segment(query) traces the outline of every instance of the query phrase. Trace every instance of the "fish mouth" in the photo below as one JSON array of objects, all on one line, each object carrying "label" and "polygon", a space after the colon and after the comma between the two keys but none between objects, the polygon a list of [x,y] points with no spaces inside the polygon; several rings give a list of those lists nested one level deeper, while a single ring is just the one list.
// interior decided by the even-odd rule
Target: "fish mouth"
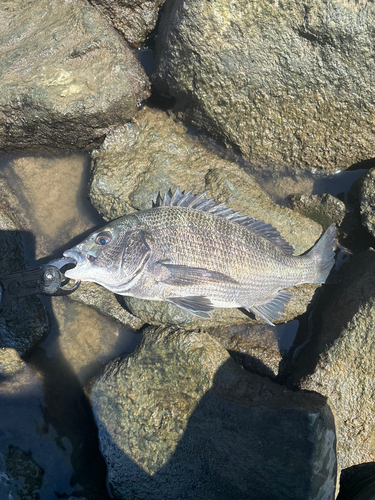
[{"label": "fish mouth", "polygon": [[67,278],[74,279],[79,279],[77,271],[82,264],[84,260],[83,256],[80,252],[73,250],[68,250],[63,253],[64,257],[70,260],[72,260],[71,264],[75,264],[75,267],[68,270],[64,272],[64,274]]}]

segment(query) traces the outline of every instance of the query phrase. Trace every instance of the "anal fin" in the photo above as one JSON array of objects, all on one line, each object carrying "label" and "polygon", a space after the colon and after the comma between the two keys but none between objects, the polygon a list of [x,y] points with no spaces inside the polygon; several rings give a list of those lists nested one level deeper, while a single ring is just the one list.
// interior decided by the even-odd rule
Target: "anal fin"
[{"label": "anal fin", "polygon": [[207,297],[201,296],[187,296],[185,297],[171,297],[167,299],[167,301],[188,312],[192,314],[206,319],[210,318],[209,312],[215,308],[212,303]]},{"label": "anal fin", "polygon": [[275,326],[272,321],[281,317],[284,312],[286,307],[292,296],[292,293],[286,290],[281,290],[274,296],[266,302],[248,307],[246,309],[265,321],[267,323],[272,326]]}]

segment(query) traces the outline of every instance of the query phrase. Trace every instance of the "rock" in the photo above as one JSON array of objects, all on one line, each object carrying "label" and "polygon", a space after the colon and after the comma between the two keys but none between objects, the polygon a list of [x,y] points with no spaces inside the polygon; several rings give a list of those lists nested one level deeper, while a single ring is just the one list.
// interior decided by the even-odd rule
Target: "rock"
[{"label": "rock", "polygon": [[310,218],[322,226],[325,231],[333,222],[336,226],[340,226],[344,219],[347,211],[344,203],[337,198],[329,194],[322,194],[320,195],[292,195],[290,199],[292,208],[305,216]]},{"label": "rock", "polygon": [[[37,296],[29,296],[27,297],[21,297],[13,301],[5,299],[0,312],[0,348],[11,348],[16,350],[19,354],[23,355],[39,342],[40,342],[47,333],[48,329],[48,320],[44,307]],[[0,209],[0,245],[2,249],[0,256],[0,273],[3,275],[24,270],[26,266],[20,233],[18,231],[16,225],[8,214]]]},{"label": "rock", "polygon": [[[69,368],[81,385],[84,386],[103,369],[107,362],[119,354],[133,352],[141,337],[131,328],[123,326],[111,318],[104,316],[92,308],[76,302],[69,302],[58,297],[52,297],[51,302],[54,321],[58,325],[59,335],[56,344],[63,358],[69,361]],[[126,314],[131,315],[124,311],[123,318]]]},{"label": "rock", "polygon": [[11,375],[25,368],[26,364],[20,357],[16,350],[11,348],[0,348],[0,376],[4,376]]},{"label": "rock", "polygon": [[202,144],[191,134],[187,134],[187,128],[180,122],[175,120],[164,112],[145,106],[138,115],[138,124],[130,123],[109,133],[101,147],[92,152],[93,166],[89,194],[91,202],[107,221],[135,211],[150,208],[156,199],[159,192],[163,194],[168,189],[174,190],[179,186],[184,190],[196,187],[196,192],[204,190],[208,191],[208,197],[216,197],[220,202],[225,201],[236,210],[246,210],[250,215],[273,225],[295,247],[297,255],[311,248],[321,234],[321,227],[287,208],[276,205],[262,190],[255,180],[235,163],[220,157]]},{"label": "rock", "polygon": [[187,499],[202,500],[275,498],[327,500],[334,498],[336,461],[334,422],[324,398],[318,394],[302,392],[291,392],[267,379],[244,371],[230,357],[220,344],[204,332],[183,332],[173,328],[146,329],[141,345],[132,355],[113,360],[96,381],[91,394],[92,407],[99,431],[100,446],[108,467],[108,480],[112,495],[120,499]]},{"label": "rock", "polygon": [[342,471],[340,479],[340,492],[336,500],[346,500],[350,499],[365,500],[373,500],[375,493],[375,463],[366,463],[351,467]]},{"label": "rock", "polygon": [[0,29],[2,36],[0,47],[0,150],[54,150],[58,148],[71,149],[82,148],[102,140],[108,127],[121,124],[132,119],[140,102],[149,96],[149,85],[148,78],[130,50],[114,30],[89,3],[82,0],[52,0],[52,2],[33,0],[21,3],[16,0],[0,4]]},{"label": "rock", "polygon": [[44,471],[34,460],[31,453],[23,450],[17,446],[10,445],[6,457],[6,471],[7,479],[15,482],[16,493],[20,499],[37,500],[40,498],[39,494],[43,479]]},{"label": "rock", "polygon": [[267,324],[255,325],[233,325],[225,327],[210,328],[205,331],[220,342],[229,352],[235,361],[250,372],[254,373],[274,379],[282,373],[284,362],[284,358],[292,344],[298,327],[298,321],[294,321],[290,323],[273,327]]},{"label": "rock", "polygon": [[372,168],[361,177],[359,183],[359,207],[362,223],[366,228],[372,236],[375,236],[375,168]]},{"label": "rock", "polygon": [[67,297],[71,300],[91,306],[103,314],[113,317],[124,326],[133,330],[139,330],[143,325],[142,321],[129,313],[124,307],[122,307],[116,298],[115,294],[104,288],[96,284],[87,282],[81,284],[77,291]]},{"label": "rock", "polygon": [[147,1],[134,0],[130,2],[127,0],[92,0],[92,4],[98,7],[100,11],[114,26],[124,37],[131,46],[139,48],[145,40],[147,36],[155,27],[157,21],[159,9],[165,0],[145,0]]},{"label": "rock", "polygon": [[207,131],[213,136],[238,149],[248,158],[254,161],[292,164],[297,166],[330,170],[345,169],[357,162],[373,157],[374,129],[373,107],[375,103],[372,80],[373,71],[375,5],[367,2],[333,0],[329,2],[315,0],[307,5],[300,0],[288,0],[282,3],[237,1],[209,2],[202,0],[168,0],[164,6],[155,47],[155,60],[152,81],[160,93],[172,96],[175,100],[174,110],[187,122]]},{"label": "rock", "polygon": [[335,417],[338,442],[337,447],[338,465],[343,469],[365,462],[375,461],[375,447],[374,443],[375,425],[375,390],[373,382],[375,375],[375,261],[375,252],[371,249],[353,257],[351,263],[341,269],[341,279],[337,285],[330,285],[333,289],[322,300],[324,307],[313,316],[313,328],[310,334],[310,341],[302,347],[298,356],[294,356],[295,371],[292,381],[299,384],[304,389],[317,391],[326,397]]},{"label": "rock", "polygon": [[[275,205],[254,180],[235,163],[220,157],[206,148],[193,137],[186,134],[186,127],[163,112],[145,107],[139,114],[138,120],[139,124],[129,124],[118,128],[108,135],[100,149],[93,152],[93,170],[90,188],[90,199],[96,208],[107,221],[131,212],[151,207],[159,192],[163,193],[178,186],[185,191],[196,186],[196,192],[207,190],[209,197],[215,197],[222,201],[226,200],[233,209],[244,210],[246,214],[272,224],[295,248],[297,254],[303,253],[313,245],[321,234],[321,227],[312,221],[286,208]],[[216,310],[209,321],[191,315],[170,304],[147,301],[126,297],[125,302],[131,313],[147,323],[154,324],[178,324],[185,328],[195,328],[249,322],[248,318],[238,310]],[[318,285],[304,285],[293,288],[294,296],[281,322],[285,322],[304,312]]]}]

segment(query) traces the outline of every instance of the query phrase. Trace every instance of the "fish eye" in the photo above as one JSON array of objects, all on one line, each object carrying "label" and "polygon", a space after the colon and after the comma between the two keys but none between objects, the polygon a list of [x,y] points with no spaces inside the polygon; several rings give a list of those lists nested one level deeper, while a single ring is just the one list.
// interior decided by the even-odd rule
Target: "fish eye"
[{"label": "fish eye", "polygon": [[104,245],[108,244],[111,240],[112,238],[110,233],[106,231],[105,231],[98,234],[95,240],[96,243],[100,245]]}]

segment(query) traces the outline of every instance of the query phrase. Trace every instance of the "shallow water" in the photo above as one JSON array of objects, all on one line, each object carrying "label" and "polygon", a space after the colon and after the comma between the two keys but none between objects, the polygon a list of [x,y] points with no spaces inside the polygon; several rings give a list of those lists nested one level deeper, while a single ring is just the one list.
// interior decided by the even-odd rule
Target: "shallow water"
[{"label": "shallow water", "polygon": [[[35,487],[40,493],[40,500],[63,498],[74,493],[92,499],[105,499],[105,466],[98,449],[96,430],[84,388],[107,361],[117,355],[132,351],[139,341],[139,335],[126,330],[115,321],[98,313],[93,309],[61,297],[43,297],[43,302],[50,314],[51,329],[47,338],[27,358],[28,368],[21,373],[2,381],[0,387],[0,498],[22,498],[23,485],[6,475],[19,455],[25,459],[25,452],[39,480]],[[57,157],[14,157],[6,156],[0,157],[0,177],[7,179],[13,193],[18,200],[23,220],[29,232],[25,237],[26,256],[30,267],[61,256],[64,248],[68,248],[104,222],[87,199],[87,185],[89,178],[89,157],[82,154],[70,154]],[[328,192],[343,199],[350,186],[363,172],[359,170],[334,174],[303,172],[296,173],[287,168],[276,176],[270,176],[260,169],[252,168],[251,172],[273,200],[286,205],[288,196],[293,193],[311,194]],[[275,328],[280,350],[287,351],[293,343],[298,327],[298,321]]]},{"label": "shallow water", "polygon": [[[89,404],[83,390],[88,381],[114,356],[134,350],[141,336],[124,329],[118,322],[100,314],[93,309],[61,297],[45,297],[41,299],[50,315],[51,328],[47,339],[31,352],[27,359],[28,370],[0,382],[0,471],[12,470],[11,464],[20,453],[30,453],[30,464],[36,471],[43,471],[41,483],[35,486],[35,492],[40,491],[40,500],[50,500],[75,493],[90,498],[105,499],[105,466],[98,449],[96,431]],[[89,164],[87,156],[79,154],[57,157],[3,157],[0,161],[0,176],[6,178],[20,204],[29,233],[25,238],[26,256],[30,267],[49,261],[53,257],[62,257],[62,250],[104,222],[87,199],[87,184],[89,176]],[[25,492],[21,476],[18,483],[3,471],[0,480],[0,498],[22,498]],[[14,446],[16,451],[12,454],[8,445]]]}]

